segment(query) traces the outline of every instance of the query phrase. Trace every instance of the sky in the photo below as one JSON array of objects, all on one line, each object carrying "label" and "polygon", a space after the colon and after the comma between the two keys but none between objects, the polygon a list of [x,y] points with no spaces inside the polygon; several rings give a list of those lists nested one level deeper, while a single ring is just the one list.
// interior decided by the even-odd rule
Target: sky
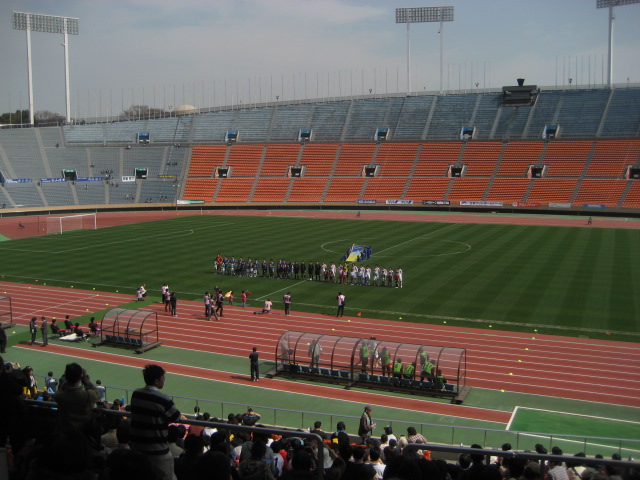
[{"label": "sky", "polygon": [[[71,117],[113,117],[131,105],[146,105],[167,110],[186,103],[201,108],[371,94],[380,95],[411,92],[470,91],[513,85],[517,77],[526,78],[526,83],[551,88],[570,88],[585,88],[607,82],[608,9],[596,9],[596,0],[453,0],[439,4],[421,1],[296,0],[0,0],[0,113],[28,108],[27,32],[12,29],[12,11],[79,18],[79,35],[69,36]],[[34,110],[66,113],[63,35],[31,32]],[[615,7],[613,79],[617,85],[640,84],[640,4]],[[415,23],[409,29],[411,74],[407,83],[407,25],[395,23],[395,8],[443,6],[454,5],[454,22],[445,22],[441,36],[439,23]],[[440,41],[443,45],[442,84],[440,64]]]}]

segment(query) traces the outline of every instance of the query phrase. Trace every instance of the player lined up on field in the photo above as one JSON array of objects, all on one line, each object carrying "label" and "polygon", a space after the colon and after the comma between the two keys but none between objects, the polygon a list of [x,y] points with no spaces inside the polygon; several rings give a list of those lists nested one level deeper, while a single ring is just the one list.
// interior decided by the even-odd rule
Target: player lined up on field
[{"label": "player lined up on field", "polygon": [[383,286],[403,288],[403,268],[388,268],[375,265],[373,269],[368,265],[361,265],[345,263],[323,262],[317,261],[302,262],[290,261],[281,258],[277,261],[264,259],[260,261],[250,257],[245,260],[241,256],[237,259],[233,256],[229,257],[217,255],[213,264],[214,272],[221,275],[286,279],[307,279],[311,281],[321,281],[344,284]]}]

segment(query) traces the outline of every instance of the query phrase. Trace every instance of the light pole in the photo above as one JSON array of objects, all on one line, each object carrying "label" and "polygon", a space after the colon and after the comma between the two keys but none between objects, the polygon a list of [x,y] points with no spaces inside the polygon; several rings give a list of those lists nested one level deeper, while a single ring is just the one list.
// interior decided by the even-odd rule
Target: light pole
[{"label": "light pole", "polygon": [[34,113],[33,90],[32,72],[31,49],[31,41],[30,32],[33,31],[47,33],[61,33],[64,37],[65,79],[66,109],[66,122],[70,123],[71,118],[70,101],[69,70],[68,34],[79,35],[79,19],[77,18],[55,16],[13,11],[13,29],[26,31],[27,41],[28,78],[29,96],[29,106],[30,124],[34,125]]},{"label": "light pole", "polygon": [[448,21],[453,21],[454,17],[454,6],[443,6],[439,7],[431,7],[399,8],[396,9],[396,23],[407,23],[407,94],[411,92],[410,75],[410,23],[440,22],[440,27],[439,31],[440,37],[440,92],[442,92],[443,78],[443,22]]},{"label": "light pole", "polygon": [[613,83],[613,21],[615,18],[613,12],[613,7],[631,4],[635,4],[640,3],[640,0],[597,0],[596,8],[609,8],[609,26],[608,49],[608,58],[607,81],[609,88],[611,88]]}]

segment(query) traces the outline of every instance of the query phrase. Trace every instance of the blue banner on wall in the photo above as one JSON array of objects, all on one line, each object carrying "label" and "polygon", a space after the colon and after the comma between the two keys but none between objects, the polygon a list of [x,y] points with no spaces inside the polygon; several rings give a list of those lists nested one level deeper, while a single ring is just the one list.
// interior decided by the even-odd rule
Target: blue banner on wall
[{"label": "blue banner on wall", "polygon": [[76,180],[76,182],[101,182],[105,179],[102,177],[77,177]]},{"label": "blue banner on wall", "polygon": [[30,178],[24,178],[20,179],[5,179],[5,183],[31,183],[33,180]]},{"label": "blue banner on wall", "polygon": [[68,180],[65,178],[41,178],[40,181],[42,183],[60,183],[65,182]]}]

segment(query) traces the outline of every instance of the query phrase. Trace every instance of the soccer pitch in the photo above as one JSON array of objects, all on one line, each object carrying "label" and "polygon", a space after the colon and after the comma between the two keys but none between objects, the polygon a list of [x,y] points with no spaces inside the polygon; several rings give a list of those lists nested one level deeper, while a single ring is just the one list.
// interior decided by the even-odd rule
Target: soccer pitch
[{"label": "soccer pitch", "polygon": [[[405,222],[369,220],[338,220],[299,218],[194,215],[159,221],[1,242],[0,247],[3,257],[2,273],[6,280],[109,291],[133,292],[143,282],[152,295],[159,295],[160,286],[166,281],[181,299],[200,299],[203,292],[218,286],[239,298],[241,290],[250,290],[250,306],[259,306],[266,297],[274,300],[274,308],[282,308],[282,294],[291,291],[294,310],[334,314],[337,291],[347,294],[347,314],[419,322],[562,334],[637,340],[640,330],[640,297],[636,294],[640,281],[640,230],[592,228]],[[404,288],[343,285],[299,279],[283,280],[214,275],[213,262],[216,255],[273,260],[339,262],[351,244],[372,246],[373,257],[365,264],[404,269]]]},{"label": "soccer pitch", "polygon": [[[619,447],[628,450],[630,454],[636,455],[640,454],[640,426],[640,422],[636,421],[600,417],[596,416],[529,408],[516,407],[507,430],[524,432],[531,431],[552,434],[560,431],[566,434],[561,436],[555,436],[553,443],[568,451],[573,451],[582,446],[587,450],[609,448],[615,449]],[[633,441],[618,440],[614,442],[605,438],[592,438],[585,445],[585,437],[593,436],[596,431],[598,437],[625,439],[637,439]],[[577,438],[571,438],[573,434]]]}]

